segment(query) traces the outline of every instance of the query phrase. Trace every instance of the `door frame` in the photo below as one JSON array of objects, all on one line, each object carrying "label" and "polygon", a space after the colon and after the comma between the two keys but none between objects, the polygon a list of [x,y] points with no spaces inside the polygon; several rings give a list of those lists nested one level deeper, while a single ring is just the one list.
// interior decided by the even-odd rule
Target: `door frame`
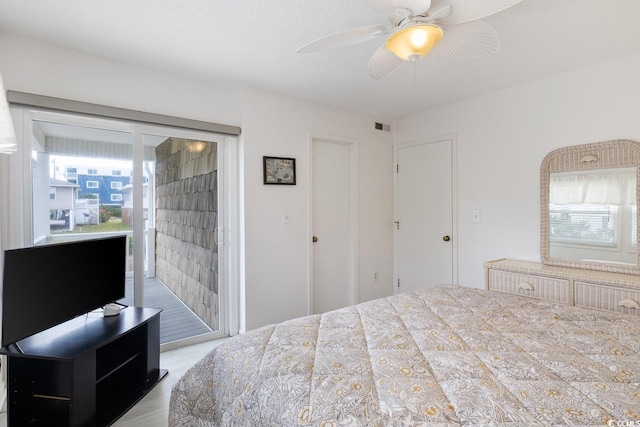
[{"label": "door frame", "polygon": [[452,229],[452,283],[457,285],[458,281],[458,215],[457,172],[457,134],[447,134],[439,136],[424,138],[396,143],[393,144],[393,217],[394,222],[393,235],[393,295],[399,294],[399,288],[398,284],[399,276],[399,267],[398,254],[399,250],[398,231],[395,225],[398,220],[399,201],[398,199],[399,189],[398,172],[398,152],[400,149],[446,141],[450,141],[451,147],[451,171]]},{"label": "door frame", "polygon": [[350,206],[349,223],[349,284],[349,304],[354,306],[358,301],[358,190],[359,186],[358,179],[358,166],[359,141],[355,138],[315,132],[309,132],[308,137],[309,167],[309,187],[307,240],[309,245],[308,272],[308,285],[307,314],[313,314],[314,279],[314,266],[313,233],[314,220],[313,216],[314,186],[313,176],[314,172],[314,164],[313,149],[316,142],[325,142],[345,145],[349,147],[350,180],[349,193]]}]

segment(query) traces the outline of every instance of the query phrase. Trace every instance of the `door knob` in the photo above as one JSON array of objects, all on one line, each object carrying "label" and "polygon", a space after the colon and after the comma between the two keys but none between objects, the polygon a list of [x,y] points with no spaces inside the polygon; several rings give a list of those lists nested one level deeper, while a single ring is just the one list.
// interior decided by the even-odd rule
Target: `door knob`
[{"label": "door knob", "polygon": [[315,236],[312,237],[312,242],[315,243],[318,241],[318,238]]},{"label": "door knob", "polygon": [[450,239],[450,236],[446,235],[444,237],[443,235],[443,240],[446,242],[450,241],[451,237]]}]

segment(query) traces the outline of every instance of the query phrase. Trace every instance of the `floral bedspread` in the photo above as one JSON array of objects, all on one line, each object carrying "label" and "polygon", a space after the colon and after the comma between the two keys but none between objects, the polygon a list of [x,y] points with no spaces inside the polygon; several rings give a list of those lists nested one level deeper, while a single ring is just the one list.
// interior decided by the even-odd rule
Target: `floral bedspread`
[{"label": "floral bedspread", "polygon": [[443,286],[380,299],[319,315],[309,316],[251,331],[226,340],[188,371],[172,388],[169,417],[169,426],[445,426],[468,425],[540,426],[557,425],[640,425],[640,318],[459,286]]}]

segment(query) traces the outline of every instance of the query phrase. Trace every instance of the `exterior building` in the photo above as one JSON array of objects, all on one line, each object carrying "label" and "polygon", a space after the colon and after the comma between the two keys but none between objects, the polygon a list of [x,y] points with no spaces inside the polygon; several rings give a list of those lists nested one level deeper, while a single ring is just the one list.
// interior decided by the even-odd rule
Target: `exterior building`
[{"label": "exterior building", "polygon": [[77,199],[77,194],[79,189],[77,184],[55,179],[50,179],[49,184],[49,199],[50,225],[51,229],[64,230],[69,230],[73,229],[74,223],[74,217],[73,213]]},{"label": "exterior building", "polygon": [[132,170],[130,169],[88,166],[66,166],[64,173],[67,182],[73,183],[79,185],[78,198],[83,199],[91,198],[99,200],[101,205],[117,206],[122,207],[124,203],[124,194],[122,188],[131,183],[132,175]]},{"label": "exterior building", "polygon": [[98,224],[99,220],[99,199],[94,198],[88,199],[79,199],[79,185],[62,180],[50,179],[49,184],[49,205],[50,227],[51,231],[72,231],[76,225],[81,225]]},{"label": "exterior building", "polygon": [[[133,227],[133,188],[132,183],[122,188],[123,197],[122,218],[123,223]],[[149,201],[149,196],[153,197],[153,193],[149,195],[149,186],[147,177],[144,177],[145,181],[143,184],[143,204],[145,225],[144,227],[145,231],[148,227],[149,211],[149,205],[153,204],[153,200]]]}]

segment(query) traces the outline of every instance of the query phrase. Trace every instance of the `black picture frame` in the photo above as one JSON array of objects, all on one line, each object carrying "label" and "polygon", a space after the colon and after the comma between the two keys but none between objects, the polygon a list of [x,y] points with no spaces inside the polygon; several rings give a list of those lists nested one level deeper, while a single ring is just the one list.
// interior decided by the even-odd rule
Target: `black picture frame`
[{"label": "black picture frame", "polygon": [[263,156],[263,184],[268,185],[296,185],[296,158],[291,158],[279,157]]}]

